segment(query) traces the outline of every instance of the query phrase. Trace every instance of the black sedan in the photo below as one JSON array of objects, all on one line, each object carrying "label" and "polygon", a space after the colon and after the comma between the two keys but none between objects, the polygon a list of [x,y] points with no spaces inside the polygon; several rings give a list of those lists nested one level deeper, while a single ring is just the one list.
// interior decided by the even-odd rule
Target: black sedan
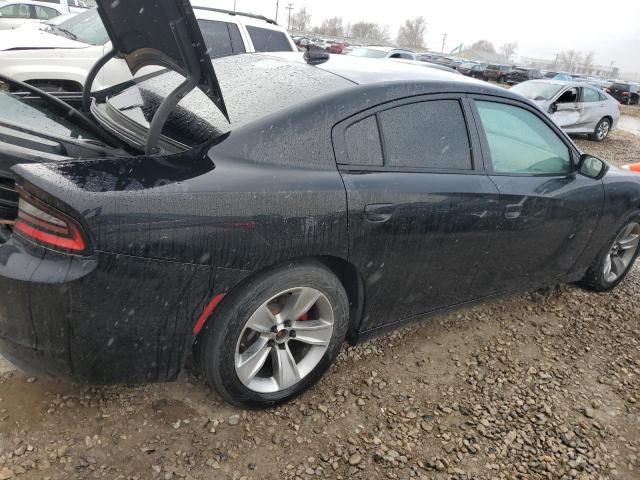
[{"label": "black sedan", "polygon": [[[187,2],[165,3],[160,11],[148,0],[129,0],[100,9],[117,52],[136,70],[154,62],[173,67],[93,95],[92,102],[66,104],[30,86],[14,84],[31,92],[23,95],[0,93],[0,190],[4,233],[0,240],[0,352],[18,366],[81,382],[108,384],[174,380],[192,351],[209,384],[228,401],[241,406],[264,406],[286,401],[315,383],[329,367],[346,339],[351,344],[433,313],[503,294],[563,282],[576,282],[595,291],[610,290],[623,280],[637,258],[640,235],[640,177],[579,152],[570,139],[533,103],[508,91],[437,70],[390,62],[306,53],[237,55],[210,61]],[[130,37],[133,21],[117,22],[119,15],[133,20],[144,7],[144,35]]]}]

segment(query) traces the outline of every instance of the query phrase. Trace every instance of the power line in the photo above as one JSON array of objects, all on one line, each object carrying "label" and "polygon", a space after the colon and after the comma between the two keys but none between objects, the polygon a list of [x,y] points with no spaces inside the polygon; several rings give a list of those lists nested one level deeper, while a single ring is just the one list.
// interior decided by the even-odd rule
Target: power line
[{"label": "power line", "polygon": [[441,53],[444,53],[446,39],[448,35],[449,34],[445,33],[441,36],[443,37],[442,44]]},{"label": "power line", "polygon": [[287,30],[290,30],[291,28],[291,17],[292,11],[294,7],[294,4],[290,3],[289,3],[286,8],[288,11],[288,26]]}]

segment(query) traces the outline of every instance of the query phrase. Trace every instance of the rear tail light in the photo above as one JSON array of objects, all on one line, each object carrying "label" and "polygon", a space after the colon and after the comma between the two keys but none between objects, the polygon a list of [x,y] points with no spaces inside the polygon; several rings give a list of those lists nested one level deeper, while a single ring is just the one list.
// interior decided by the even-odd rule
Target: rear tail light
[{"label": "rear tail light", "polygon": [[622,96],[629,96],[629,92],[624,92],[623,91]]},{"label": "rear tail light", "polygon": [[21,191],[18,207],[18,216],[14,228],[14,232],[25,239],[56,250],[80,254],[88,253],[88,243],[80,225],[65,214],[50,206],[45,204]]}]

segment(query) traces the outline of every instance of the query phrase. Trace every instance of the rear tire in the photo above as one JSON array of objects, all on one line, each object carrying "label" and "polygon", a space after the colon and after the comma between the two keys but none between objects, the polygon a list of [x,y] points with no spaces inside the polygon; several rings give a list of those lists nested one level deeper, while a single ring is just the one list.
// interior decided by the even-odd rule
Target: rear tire
[{"label": "rear tire", "polygon": [[589,135],[589,138],[594,141],[600,142],[606,139],[610,133],[611,127],[611,121],[607,118],[603,118],[598,123],[594,129],[594,133]]},{"label": "rear tire", "polygon": [[640,213],[636,213],[629,217],[607,242],[579,284],[590,291],[604,292],[612,290],[624,280],[634,265],[640,252]]},{"label": "rear tire", "polygon": [[215,314],[207,323],[196,345],[196,357],[209,386],[214,389],[228,402],[239,407],[250,408],[268,407],[288,401],[316,383],[330,366],[339,352],[348,328],[349,306],[347,295],[339,279],[319,262],[288,264],[258,275],[226,297]]}]

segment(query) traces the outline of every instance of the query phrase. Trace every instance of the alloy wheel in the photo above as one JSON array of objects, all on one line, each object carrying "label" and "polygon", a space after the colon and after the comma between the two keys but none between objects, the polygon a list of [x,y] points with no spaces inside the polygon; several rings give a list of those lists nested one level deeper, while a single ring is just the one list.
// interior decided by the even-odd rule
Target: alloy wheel
[{"label": "alloy wheel", "polygon": [[608,134],[610,129],[610,125],[608,121],[606,120],[602,120],[598,125],[596,134],[599,140],[602,140],[606,138]]},{"label": "alloy wheel", "polygon": [[237,342],[235,352],[235,370],[238,378],[246,388],[258,393],[276,393],[292,387],[311,373],[325,355],[332,338],[334,327],[333,307],[327,297],[318,290],[308,287],[298,287],[281,292],[264,303],[254,312],[247,322]]},{"label": "alloy wheel", "polygon": [[612,283],[622,277],[635,257],[640,243],[640,224],[633,222],[626,226],[620,233],[614,242],[609,253],[605,259],[604,268],[604,278],[606,282]]}]

